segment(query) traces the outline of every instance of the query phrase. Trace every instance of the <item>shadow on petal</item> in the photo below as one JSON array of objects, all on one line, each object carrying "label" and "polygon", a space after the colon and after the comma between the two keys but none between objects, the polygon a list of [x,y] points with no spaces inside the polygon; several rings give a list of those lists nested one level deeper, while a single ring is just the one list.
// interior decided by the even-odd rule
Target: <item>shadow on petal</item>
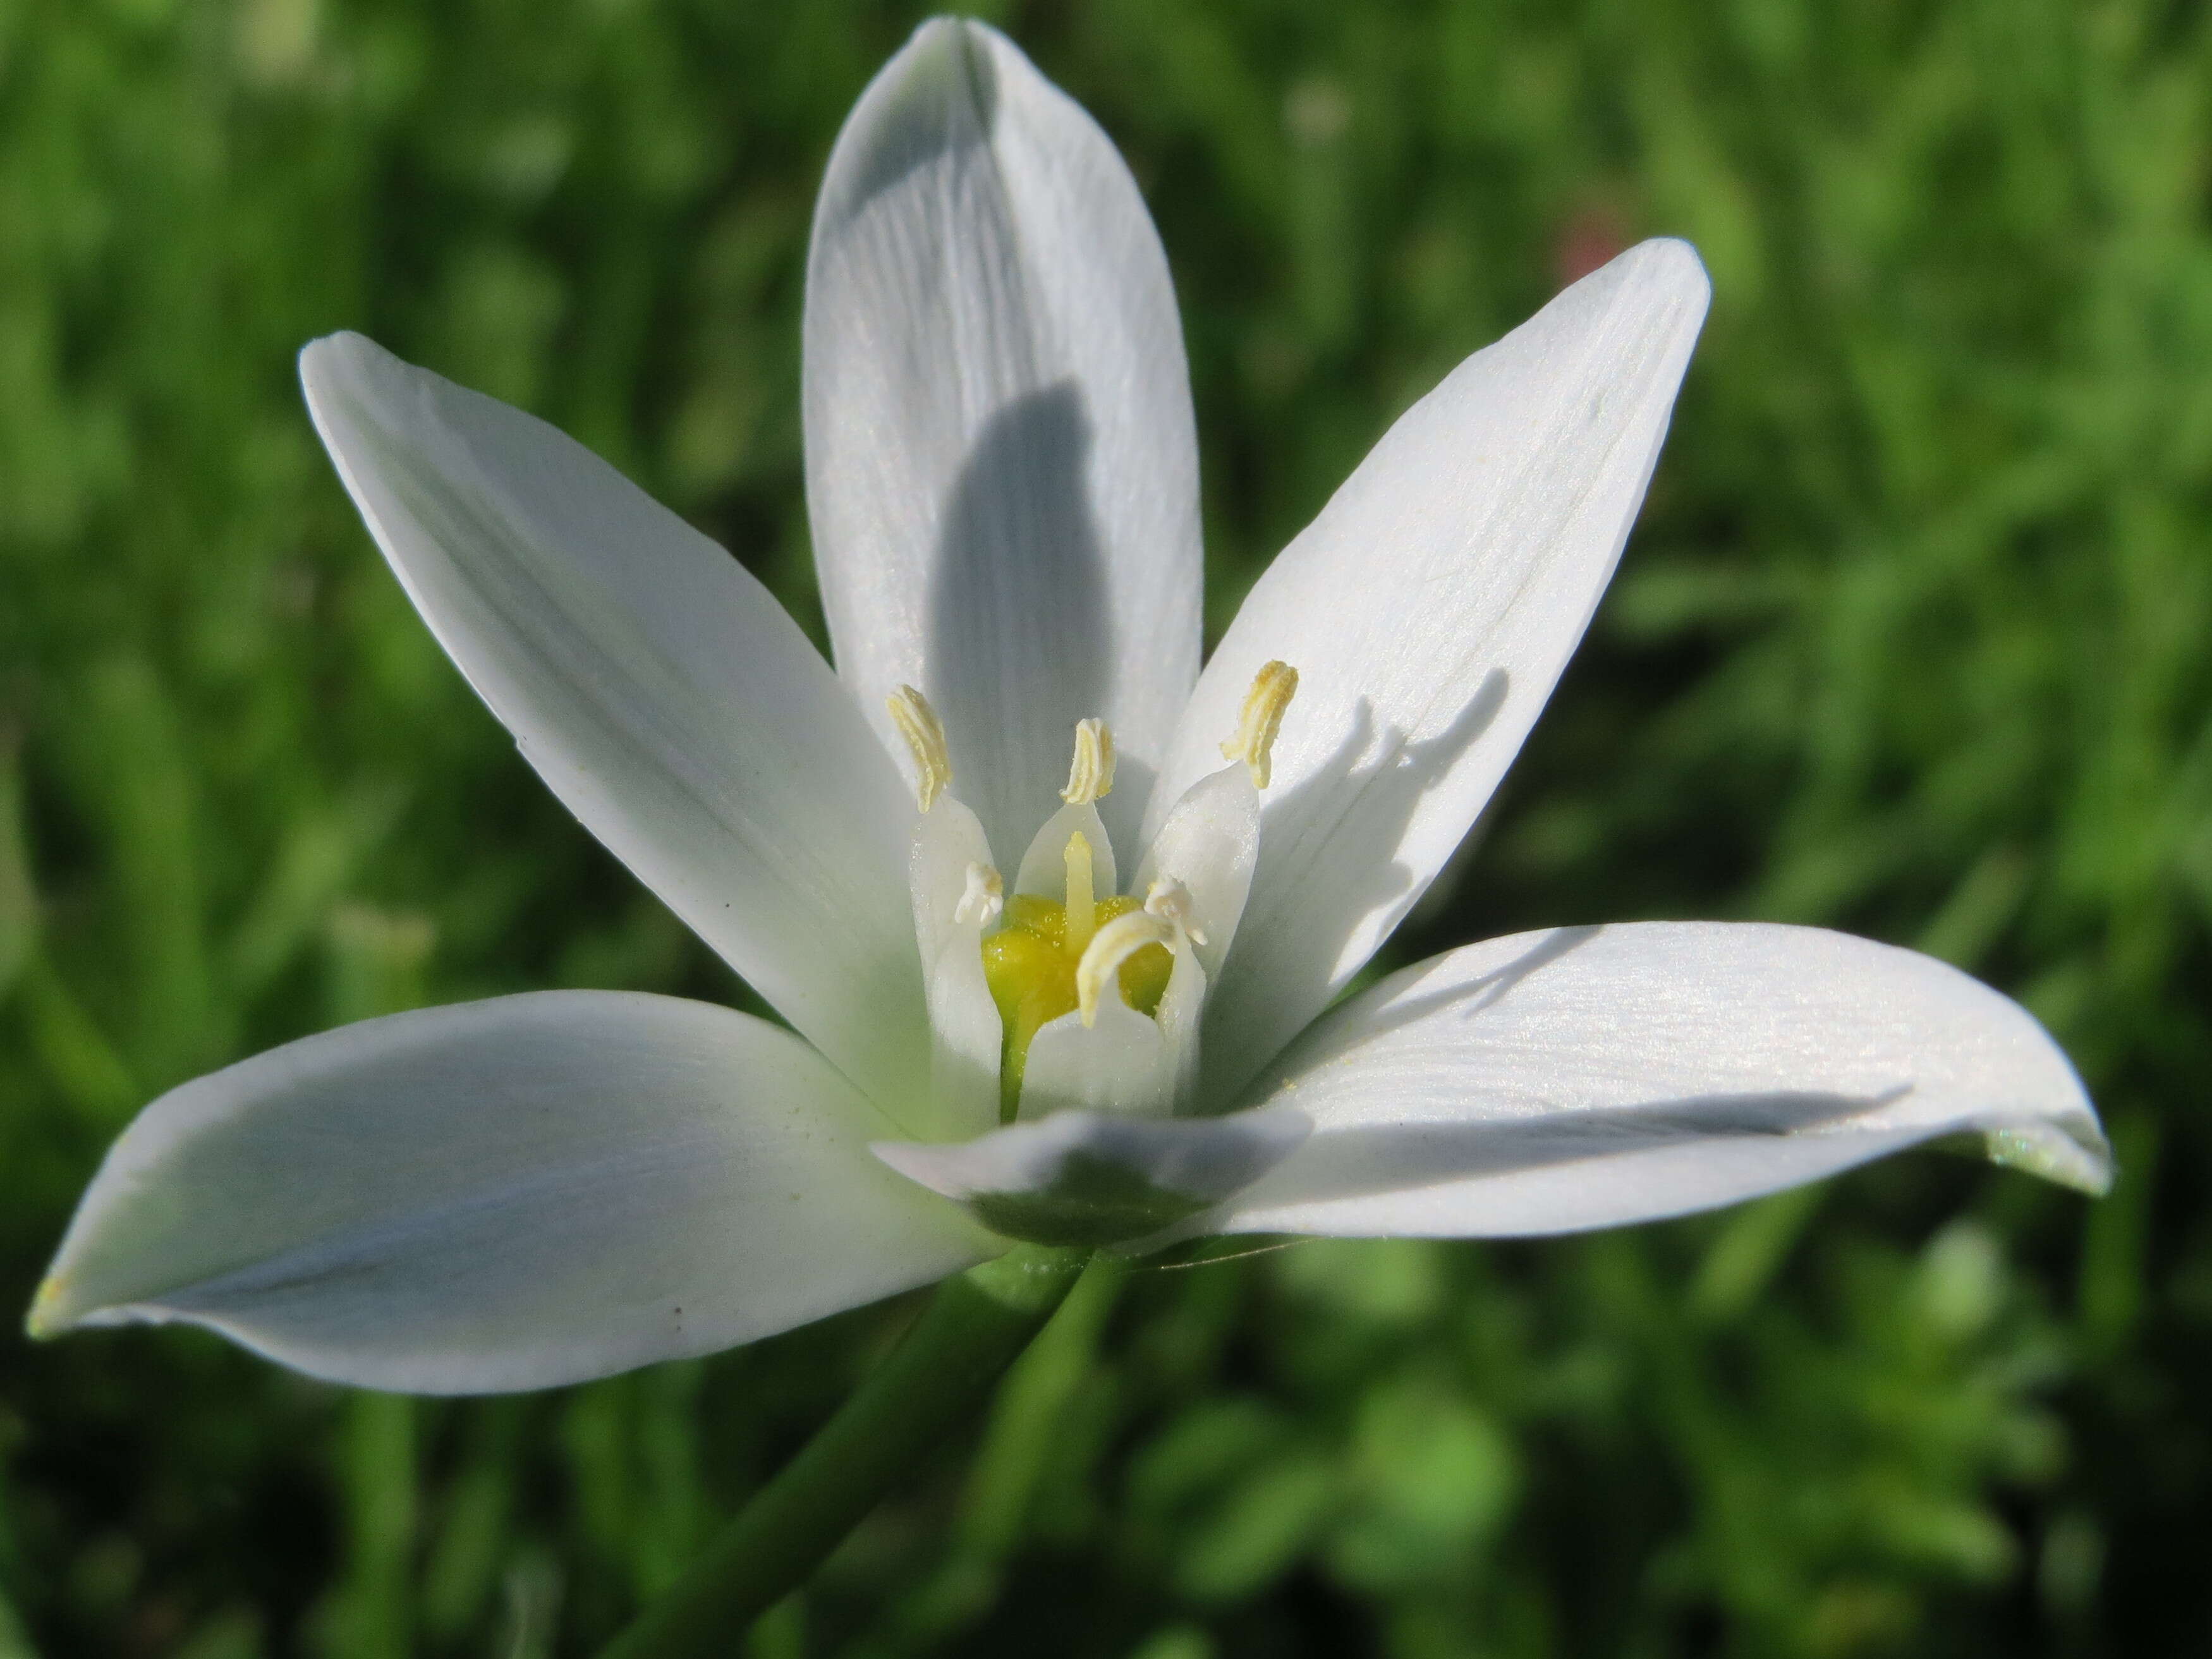
[{"label": "shadow on petal", "polygon": [[[1063,380],[1018,399],[997,412],[980,432],[947,504],[929,599],[926,661],[953,666],[927,689],[944,716],[959,794],[978,812],[994,848],[1018,850],[1056,806],[1076,722],[1106,708],[1116,648],[1102,543],[1087,494],[1093,435],[1081,392],[1073,380]],[[1116,779],[1118,787],[1141,799],[1151,780],[1131,774]]]},{"label": "shadow on petal", "polygon": [[1911,1090],[1903,1086],[1865,1097],[1817,1092],[1764,1092],[1706,1096],[1615,1109],[1580,1110],[1518,1121],[1429,1121],[1353,1127],[1316,1135],[1292,1170],[1268,1185],[1264,1201],[1272,1204],[1300,1204],[1415,1190],[1454,1182],[1512,1176],[1555,1165],[1619,1158],[1692,1142],[1780,1138],[1833,1128],[1903,1099]]},{"label": "shadow on petal", "polygon": [[870,1148],[884,1164],[926,1188],[967,1206],[978,1220],[1000,1235],[1042,1243],[1106,1246],[1150,1236],[1176,1225],[1251,1184],[1298,1148],[1310,1132],[1311,1123],[1296,1110],[1278,1108],[1220,1119],[1143,1119],[1076,1109],[1012,1126],[957,1146],[877,1141]]},{"label": "shadow on petal", "polygon": [[[1322,1009],[1392,932],[1427,886],[1407,865],[1377,853],[1402,844],[1426,797],[1449,780],[1461,758],[1486,732],[1505,705],[1510,681],[1504,670],[1492,670],[1443,731],[1416,742],[1395,725],[1376,728],[1371,701],[1358,698],[1352,723],[1328,760],[1296,786],[1263,798],[1259,854],[1248,904],[1209,1012],[1202,1098],[1226,1102]],[[1329,895],[1325,907],[1311,902],[1316,891]]]}]

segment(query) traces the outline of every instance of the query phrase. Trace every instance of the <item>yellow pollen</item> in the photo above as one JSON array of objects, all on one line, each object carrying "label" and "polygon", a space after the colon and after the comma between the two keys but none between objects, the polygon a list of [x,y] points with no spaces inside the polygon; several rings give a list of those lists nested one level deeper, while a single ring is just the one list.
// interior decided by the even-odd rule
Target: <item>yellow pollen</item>
[{"label": "yellow pollen", "polygon": [[1075,970],[1075,986],[1082,1024],[1087,1028],[1095,1025],[1101,994],[1109,978],[1117,975],[1126,962],[1147,948],[1164,948],[1173,943],[1173,926],[1142,909],[1127,911],[1097,927]]},{"label": "yellow pollen", "polygon": [[1087,838],[1079,831],[1072,834],[1064,853],[1066,879],[1066,948],[1069,955],[1080,959],[1097,928],[1092,850]]},{"label": "yellow pollen", "polygon": [[1110,729],[1103,719],[1091,718],[1082,720],[1076,726],[1074,750],[1067,784],[1060,793],[1062,799],[1069,805],[1087,805],[1109,793],[1113,786],[1115,753]]},{"label": "yellow pollen", "polygon": [[884,701],[893,721],[912,753],[916,770],[915,787],[920,809],[926,813],[951,781],[952,774],[944,728],[939,717],[923,694],[915,687],[903,684]]},{"label": "yellow pollen", "polygon": [[1279,732],[1284,713],[1298,687],[1298,672],[1281,660],[1271,660],[1261,667],[1255,678],[1243,704],[1235,733],[1220,745],[1223,756],[1231,761],[1242,760],[1246,763],[1255,788],[1266,789],[1271,781],[1271,749]]}]

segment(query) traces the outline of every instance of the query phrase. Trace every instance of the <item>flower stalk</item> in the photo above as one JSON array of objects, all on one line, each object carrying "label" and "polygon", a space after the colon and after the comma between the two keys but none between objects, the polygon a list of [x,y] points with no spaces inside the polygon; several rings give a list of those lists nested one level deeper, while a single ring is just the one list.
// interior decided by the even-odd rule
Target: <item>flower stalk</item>
[{"label": "flower stalk", "polygon": [[726,1653],[743,1631],[806,1577],[941,1435],[975,1407],[1058,1308],[1091,1260],[1088,1249],[1022,1244],[998,1259],[941,1282],[921,1318],[801,1451],[755,1495],[702,1553],[674,1589],[603,1650],[599,1659],[679,1659]]}]

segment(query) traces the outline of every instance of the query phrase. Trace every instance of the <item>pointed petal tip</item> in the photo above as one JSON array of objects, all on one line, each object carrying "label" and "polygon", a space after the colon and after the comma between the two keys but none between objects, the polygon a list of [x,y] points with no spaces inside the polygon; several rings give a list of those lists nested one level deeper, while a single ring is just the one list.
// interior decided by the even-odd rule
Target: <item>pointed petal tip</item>
[{"label": "pointed petal tip", "polygon": [[365,335],[351,330],[341,330],[309,340],[296,355],[301,380],[312,386],[313,378],[339,368],[343,359],[367,351],[380,352],[384,350]]},{"label": "pointed petal tip", "polygon": [[972,19],[941,15],[927,19],[918,25],[907,42],[878,74],[881,84],[915,90],[928,83],[930,77],[962,76],[959,88],[972,95],[978,90],[971,78],[977,53],[988,54],[998,32]]},{"label": "pointed petal tip", "polygon": [[1711,286],[1710,276],[1694,245],[1680,237],[1662,236],[1645,240],[1629,250],[1629,256],[1656,276],[1662,275],[1687,289],[1709,294]]},{"label": "pointed petal tip", "polygon": [[353,462],[344,442],[331,424],[339,410],[368,387],[392,384],[395,373],[402,378],[423,374],[364,334],[350,330],[341,330],[308,341],[300,350],[295,362],[302,393],[316,429],[350,491]]},{"label": "pointed petal tip", "polygon": [[2110,1145],[2092,1117],[2081,1121],[2030,1123],[1989,1129],[1983,1137],[1987,1158],[1998,1165],[2045,1179],[2094,1198],[2107,1196],[2118,1175]]},{"label": "pointed petal tip", "polygon": [[955,15],[939,13],[927,17],[916,26],[909,38],[908,51],[925,41],[941,41],[954,36],[965,36],[973,32],[980,32],[984,27],[975,20]]},{"label": "pointed petal tip", "polygon": [[77,1312],[64,1306],[66,1282],[59,1273],[50,1275],[42,1281],[25,1316],[24,1328],[27,1335],[33,1341],[47,1341],[65,1334],[77,1323]]},{"label": "pointed petal tip", "polygon": [[1619,257],[1607,270],[1618,270],[1620,287],[1654,296],[1666,295],[1680,311],[1692,334],[1700,327],[1710,307],[1712,291],[1711,277],[1693,245],[1680,238],[1658,237],[1638,244]]},{"label": "pointed petal tip", "polygon": [[1001,32],[981,19],[939,13],[924,20],[915,28],[898,56],[932,51],[946,52],[964,48],[987,50],[998,44],[1012,45]]}]

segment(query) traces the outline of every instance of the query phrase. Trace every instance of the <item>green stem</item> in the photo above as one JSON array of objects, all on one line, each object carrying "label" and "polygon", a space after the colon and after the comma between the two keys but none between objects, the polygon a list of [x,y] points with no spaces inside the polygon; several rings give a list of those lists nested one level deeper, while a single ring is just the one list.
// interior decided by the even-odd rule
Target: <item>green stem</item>
[{"label": "green stem", "polygon": [[690,1659],[693,1655],[726,1654],[743,1629],[803,1580],[942,1434],[976,1404],[1063,1300],[1090,1257],[1087,1249],[1020,1245],[999,1259],[941,1283],[927,1309],[890,1356],[868,1375],[815,1437],[723,1528],[672,1591],[601,1652],[600,1659]]}]

